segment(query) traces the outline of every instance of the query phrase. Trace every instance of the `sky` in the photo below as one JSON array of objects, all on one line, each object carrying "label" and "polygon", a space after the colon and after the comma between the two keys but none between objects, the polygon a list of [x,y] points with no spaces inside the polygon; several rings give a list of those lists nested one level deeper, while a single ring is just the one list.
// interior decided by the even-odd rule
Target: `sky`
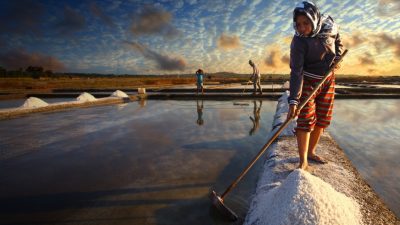
[{"label": "sky", "polygon": [[[251,58],[258,66],[262,74],[286,74],[290,72],[289,64],[290,44],[294,34],[292,23],[292,14],[294,7],[301,1],[287,0],[168,0],[150,1],[122,0],[83,1],[49,0],[0,0],[0,66],[9,70],[31,66],[42,66],[56,72],[119,74],[189,74],[201,68],[207,73],[223,72],[248,73],[253,72],[247,61]],[[314,0],[322,13],[330,16],[337,22],[342,40],[349,53],[342,64],[339,74],[376,75],[400,75],[400,6],[400,0]]]}]

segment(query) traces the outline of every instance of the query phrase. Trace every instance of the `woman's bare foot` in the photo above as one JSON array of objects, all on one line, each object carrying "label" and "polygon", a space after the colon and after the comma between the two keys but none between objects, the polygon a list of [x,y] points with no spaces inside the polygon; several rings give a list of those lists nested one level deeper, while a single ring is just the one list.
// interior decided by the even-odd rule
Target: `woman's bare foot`
[{"label": "woman's bare foot", "polygon": [[324,164],[328,163],[328,161],[321,157],[315,154],[311,155],[312,154],[308,155],[308,160],[312,161],[317,163]]},{"label": "woman's bare foot", "polygon": [[298,167],[298,169],[307,170],[308,166],[308,163],[303,163],[305,162],[301,163],[300,163]]},{"label": "woman's bare foot", "polygon": [[314,172],[314,168],[313,168],[307,164],[303,164],[299,165],[298,169],[301,169],[310,173],[313,173]]}]

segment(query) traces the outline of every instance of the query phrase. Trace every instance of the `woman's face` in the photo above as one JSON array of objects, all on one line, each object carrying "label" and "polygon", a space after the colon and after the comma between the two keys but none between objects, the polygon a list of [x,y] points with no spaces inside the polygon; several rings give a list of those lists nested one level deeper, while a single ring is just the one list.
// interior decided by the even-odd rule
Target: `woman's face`
[{"label": "woman's face", "polygon": [[312,30],[312,24],[310,20],[304,15],[298,15],[296,18],[296,24],[297,30],[301,35],[308,36],[311,34]]}]

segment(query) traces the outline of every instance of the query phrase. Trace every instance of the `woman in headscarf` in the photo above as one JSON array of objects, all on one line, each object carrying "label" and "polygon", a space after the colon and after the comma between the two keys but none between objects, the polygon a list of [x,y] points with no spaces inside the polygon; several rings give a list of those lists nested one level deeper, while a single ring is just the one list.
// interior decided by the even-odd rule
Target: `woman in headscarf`
[{"label": "woman in headscarf", "polygon": [[309,159],[318,163],[326,163],[327,161],[320,156],[316,154],[316,147],[325,128],[329,126],[332,116],[332,112],[335,87],[335,77],[333,72],[301,111],[297,110],[297,105],[309,96],[318,82],[322,79],[331,66],[335,61],[340,59],[343,49],[337,26],[330,16],[321,15],[318,9],[314,3],[307,1],[303,1],[293,10],[293,25],[295,30],[295,34],[292,40],[290,54],[290,95],[288,99],[289,107],[288,118],[293,118],[298,116],[296,131],[300,160],[299,169],[307,169]]}]

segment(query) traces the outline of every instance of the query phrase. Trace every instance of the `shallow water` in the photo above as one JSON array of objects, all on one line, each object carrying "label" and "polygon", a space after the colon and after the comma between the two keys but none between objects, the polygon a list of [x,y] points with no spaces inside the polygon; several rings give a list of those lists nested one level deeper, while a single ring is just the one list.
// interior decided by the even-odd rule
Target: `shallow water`
[{"label": "shallow water", "polygon": [[378,85],[371,85],[374,86],[384,88],[400,88],[400,85],[396,84],[380,84]]},{"label": "shallow water", "polygon": [[[260,101],[203,101],[145,101],[132,103],[88,108],[72,109],[64,112],[35,114],[25,117],[0,121],[0,166],[0,215],[4,223],[18,222],[33,223],[116,224],[227,224],[212,208],[207,195],[211,188],[221,194],[262,147],[271,128],[272,120],[276,107],[276,101],[263,101],[260,108]],[[249,173],[225,199],[225,203],[244,218],[254,191],[262,158]]]},{"label": "shallow water", "polygon": [[357,169],[366,180],[373,188],[395,214],[400,218],[400,165],[399,161],[400,157],[400,116],[400,100],[396,99],[394,100],[337,100],[335,104],[333,121],[329,131],[340,146],[346,153]]}]

